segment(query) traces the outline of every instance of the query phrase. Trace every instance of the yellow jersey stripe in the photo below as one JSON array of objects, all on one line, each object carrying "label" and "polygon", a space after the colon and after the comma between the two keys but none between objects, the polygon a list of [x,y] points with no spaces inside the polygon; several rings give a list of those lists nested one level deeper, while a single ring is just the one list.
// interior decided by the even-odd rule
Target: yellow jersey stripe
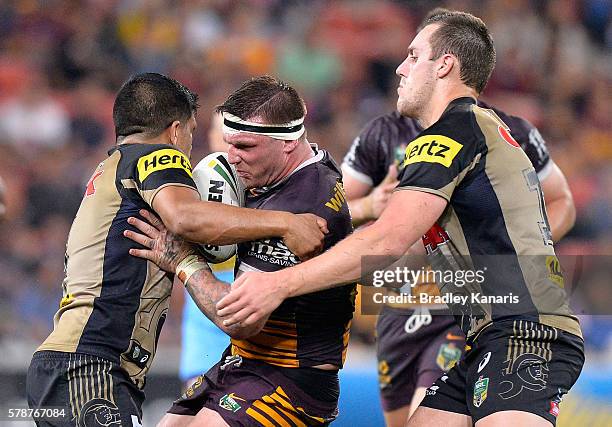
[{"label": "yellow jersey stripe", "polygon": [[271,407],[258,400],[253,403],[253,406],[260,410],[264,412],[282,427],[293,427],[281,416]]},{"label": "yellow jersey stripe", "polygon": [[265,427],[278,427],[261,414],[253,409],[252,407],[251,407],[246,410],[246,414],[250,416],[260,423],[262,425]]}]

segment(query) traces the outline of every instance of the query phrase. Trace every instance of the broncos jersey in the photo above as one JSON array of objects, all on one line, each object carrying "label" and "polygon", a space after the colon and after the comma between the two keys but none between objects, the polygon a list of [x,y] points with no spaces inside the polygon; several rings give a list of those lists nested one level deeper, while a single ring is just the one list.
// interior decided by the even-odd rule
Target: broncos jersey
[{"label": "broncos jersey", "polygon": [[[472,98],[460,98],[451,102],[438,121],[424,131],[406,147],[404,165],[397,190],[415,190],[431,193],[444,198],[449,203],[437,222],[452,241],[454,250],[449,253],[462,265],[472,266],[479,271],[486,271],[486,278],[474,289],[454,287],[456,291],[496,298],[469,298],[469,304],[460,307],[460,324],[468,337],[472,337],[485,326],[496,320],[515,319],[529,320],[561,329],[576,335],[581,335],[578,321],[569,308],[553,247],[540,185],[533,165],[518,143],[511,136],[507,126],[492,110],[478,107]],[[448,259],[448,254],[438,254],[433,260]],[[509,300],[495,299],[504,295],[517,297]],[[466,265],[457,255],[471,258]]]},{"label": "broncos jersey", "polygon": [[[259,334],[244,340],[232,339],[232,353],[284,367],[310,367],[323,364],[332,364],[341,367],[344,362],[349,335],[349,329],[354,309],[355,284],[287,299],[271,314],[263,329]],[[325,238],[324,249],[328,249],[352,232],[351,220],[342,185],[339,169],[329,154],[319,149],[315,156],[303,163],[287,177],[273,186],[252,191],[247,194],[246,207],[252,208],[285,211],[296,213],[312,213],[326,219],[329,231]],[[237,276],[246,271],[271,272],[295,265],[300,261],[278,237],[238,244]]]},{"label": "broncos jersey", "polygon": [[95,355],[120,364],[139,388],[144,387],[144,377],[150,366],[155,353],[158,338],[167,313],[173,278],[149,261],[129,255],[128,250],[136,244],[122,235],[125,229],[136,230],[126,222],[130,216],[137,216],[140,209],[150,209],[154,198],[161,189],[167,186],[183,186],[196,189],[188,157],[169,145],[135,144],[122,144],[109,151],[109,157],[99,164],[88,183],[84,196],[68,236],[63,294],[59,309],[54,318],[54,329],[38,350],[44,350]]}]

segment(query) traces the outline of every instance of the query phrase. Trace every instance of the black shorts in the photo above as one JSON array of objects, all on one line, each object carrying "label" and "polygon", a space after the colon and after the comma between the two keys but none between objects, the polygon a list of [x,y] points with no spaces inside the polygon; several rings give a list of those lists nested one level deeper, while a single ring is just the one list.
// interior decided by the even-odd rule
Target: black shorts
[{"label": "black shorts", "polygon": [[[452,316],[431,314],[431,323],[415,328],[413,315],[415,311],[388,307],[384,307],[380,314],[376,327],[378,368],[381,403],[385,411],[392,411],[410,404],[415,390],[419,387],[428,387],[445,372],[449,370],[461,357],[465,346],[465,337]],[[406,327],[408,321],[412,322],[412,327]]]},{"label": "black shorts", "polygon": [[39,409],[52,407],[64,409],[65,417],[37,421],[38,426],[55,426],[88,427],[93,426],[132,427],[141,426],[142,413],[141,409],[145,394],[135,386],[123,369],[117,364],[96,356],[83,354],[48,351],[35,352],[28,370],[26,388],[28,404],[31,409]]},{"label": "black shorts", "polygon": [[534,413],[544,418],[555,426],[561,400],[577,380],[584,363],[584,351],[583,340],[579,337],[561,330],[534,322],[516,320],[495,323],[485,328],[473,342],[468,341],[469,349],[459,363],[427,390],[422,406],[468,415],[474,423],[483,418],[496,412],[512,410]]},{"label": "black shorts", "polygon": [[339,389],[337,371],[324,371],[312,368],[281,368],[259,361],[246,359],[239,356],[230,356],[226,350],[221,360],[206,373],[198,378],[194,384],[181,396],[167,412],[175,414],[195,416],[203,407],[217,412],[230,426],[267,426],[271,425],[308,426],[326,426],[337,417],[337,408]]}]

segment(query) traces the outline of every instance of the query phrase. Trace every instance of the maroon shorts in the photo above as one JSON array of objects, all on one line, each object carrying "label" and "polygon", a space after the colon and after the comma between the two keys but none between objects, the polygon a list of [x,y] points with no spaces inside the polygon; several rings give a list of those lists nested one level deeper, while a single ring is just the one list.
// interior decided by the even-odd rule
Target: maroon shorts
[{"label": "maroon shorts", "polygon": [[312,368],[284,368],[271,365],[260,361],[247,359],[237,356],[230,356],[226,350],[221,360],[205,374],[199,377],[196,381],[173,405],[167,412],[174,414],[195,416],[202,408],[208,408],[218,413],[231,426],[267,426],[271,425],[310,426],[326,426],[336,418],[339,392],[338,371],[324,371]]},{"label": "maroon shorts", "polygon": [[385,411],[392,411],[410,404],[415,390],[419,387],[428,387],[459,360],[463,353],[465,345],[465,336],[451,315],[437,315],[431,312],[431,323],[419,327],[413,316],[414,310],[385,307],[381,312],[376,326],[377,338],[377,351],[379,382],[382,406]]}]

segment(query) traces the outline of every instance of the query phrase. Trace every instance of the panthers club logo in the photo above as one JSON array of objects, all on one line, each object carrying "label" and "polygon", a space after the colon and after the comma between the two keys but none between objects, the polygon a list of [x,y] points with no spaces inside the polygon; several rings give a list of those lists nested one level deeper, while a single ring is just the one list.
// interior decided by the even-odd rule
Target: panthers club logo
[{"label": "panthers club logo", "polygon": [[78,427],[100,427],[121,426],[121,419],[119,410],[115,404],[108,400],[100,398],[96,398],[89,401],[83,405],[78,421]]}]

